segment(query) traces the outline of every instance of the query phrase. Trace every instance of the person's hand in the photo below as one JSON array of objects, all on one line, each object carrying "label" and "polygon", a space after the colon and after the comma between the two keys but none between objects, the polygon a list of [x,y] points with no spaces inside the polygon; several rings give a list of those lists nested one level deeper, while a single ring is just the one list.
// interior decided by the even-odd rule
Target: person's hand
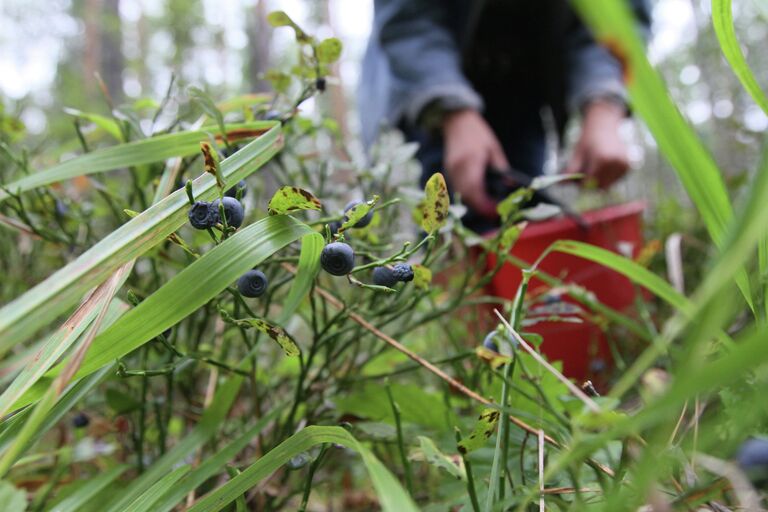
[{"label": "person's hand", "polygon": [[463,202],[480,215],[492,218],[497,217],[496,202],[486,193],[485,182],[485,169],[489,166],[499,169],[507,169],[509,165],[500,144],[489,125],[477,111],[470,109],[465,109],[448,114],[443,122],[444,148],[444,162],[450,183],[455,193],[459,193]]},{"label": "person's hand", "polygon": [[601,188],[608,188],[629,171],[629,162],[627,148],[619,133],[619,129],[624,118],[624,108],[613,102],[597,100],[588,104],[585,110],[580,136],[565,172],[584,174],[584,184],[594,183]]}]

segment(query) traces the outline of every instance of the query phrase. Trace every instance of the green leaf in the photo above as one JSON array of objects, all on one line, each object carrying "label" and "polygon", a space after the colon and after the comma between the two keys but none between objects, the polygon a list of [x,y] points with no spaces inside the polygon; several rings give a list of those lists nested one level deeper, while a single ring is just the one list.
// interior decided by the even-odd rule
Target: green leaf
[{"label": "green leaf", "polygon": [[516,243],[525,227],[525,223],[521,225],[515,225],[505,229],[500,238],[500,251],[504,254],[508,253]]},{"label": "green leaf", "polygon": [[747,62],[737,39],[734,26],[731,0],[712,0],[712,18],[714,29],[724,55],[743,86],[767,115],[768,113],[768,98],[760,87],[752,71]]},{"label": "green leaf", "polygon": [[245,323],[268,335],[273,340],[279,344],[287,356],[291,357],[295,357],[300,354],[300,350],[293,339],[280,327],[272,324],[262,319],[250,318],[237,323]]},{"label": "green leaf", "polygon": [[317,60],[322,64],[330,64],[338,60],[342,51],[342,42],[338,39],[333,37],[325,39],[318,44],[316,48]]},{"label": "green leaf", "polygon": [[386,512],[405,512],[418,510],[415,504],[395,478],[375,456],[344,429],[340,427],[330,427],[310,426],[293,435],[235,477],[222,486],[202,497],[188,512],[215,512],[221,510],[238,497],[272,474],[292,457],[308,450],[314,446],[326,443],[340,444],[356,451],[361,455],[382,508]]},{"label": "green leaf", "polygon": [[89,479],[75,491],[64,499],[52,507],[48,512],[77,512],[83,508],[96,496],[103,490],[123,474],[130,466],[122,464],[99,473],[95,476]]},{"label": "green leaf", "polygon": [[297,187],[291,186],[283,186],[275,192],[268,205],[268,213],[271,215],[280,215],[302,210],[320,210],[322,206],[320,201],[314,195],[307,191]]},{"label": "green leaf", "polygon": [[291,83],[291,78],[288,74],[281,72],[278,70],[271,69],[266,72],[266,78],[270,83],[275,91],[279,93],[286,93]]},{"label": "green leaf", "polygon": [[0,503],[2,503],[3,510],[7,512],[24,512],[27,508],[27,501],[25,491],[16,488],[9,481],[0,480]]},{"label": "green leaf", "polygon": [[[393,396],[399,407],[402,421],[436,429],[444,428],[446,421],[446,417],[453,417],[451,410],[447,408],[438,394],[431,393],[416,385],[391,384],[391,389]],[[348,413],[357,416],[377,421],[392,422],[392,411],[390,402],[384,387],[374,383],[369,382],[346,395],[334,397],[334,401],[340,414]]]},{"label": "green leaf", "polygon": [[428,180],[425,187],[425,200],[421,207],[421,227],[428,233],[432,233],[444,226],[447,221],[450,201],[446,183],[442,174],[436,172]]},{"label": "green leaf", "polygon": [[423,436],[417,436],[420,444],[420,451],[412,452],[411,456],[412,460],[417,460],[423,457],[424,460],[431,465],[444,469],[452,476],[462,481],[466,481],[466,472],[464,467],[462,458],[459,456],[451,457],[440,451],[431,439]]},{"label": "green leaf", "polygon": [[123,142],[124,140],[123,134],[117,122],[111,118],[97,114],[84,112],[73,108],[63,108],[64,112],[68,114],[91,122],[102,129],[119,142]]},{"label": "green leaf", "polygon": [[361,202],[348,210],[344,214],[345,220],[339,228],[337,232],[341,233],[353,227],[368,214],[378,201],[380,196],[374,195],[370,201],[365,202]]},{"label": "green leaf", "polygon": [[[306,235],[314,233],[309,227],[287,216],[274,216],[264,218],[241,230],[211,250],[175,276],[161,288],[127,313],[109,328],[95,338],[76,377],[80,378],[117,359],[124,356],[179,322],[214,297],[249,269],[261,263],[275,252]],[[16,406],[28,403],[47,387],[47,379],[42,379]],[[57,375],[61,369],[60,364],[46,374],[49,378]]]},{"label": "green leaf", "polygon": [[414,274],[414,278],[413,282],[416,287],[423,290],[428,290],[432,280],[432,271],[425,266],[418,264],[413,264],[412,267]]},{"label": "green leaf", "polygon": [[105,396],[106,402],[110,409],[117,415],[120,415],[137,410],[143,405],[137,399],[119,390],[110,388],[106,390]]},{"label": "green leaf", "polygon": [[459,453],[465,455],[486,445],[488,441],[495,431],[499,420],[500,414],[499,410],[486,408],[482,412],[478,418],[478,421],[473,431],[468,437],[461,440],[458,444]]},{"label": "green leaf", "polygon": [[275,11],[268,14],[267,21],[274,27],[287,26],[293,28],[297,41],[306,41],[310,39],[310,37],[283,11]]},{"label": "green leaf", "polygon": [[[149,208],[107,236],[79,257],[59,270],[19,298],[0,309],[0,348],[11,346],[26,339],[61,314],[66,312],[78,302],[86,292],[103,281],[123,264],[145,253],[187,222],[188,200],[184,189],[178,190]],[[226,183],[233,184],[249,175],[271,158],[281,148],[280,126],[271,123],[272,129],[221,163],[221,173]],[[202,175],[192,182],[195,197],[202,200],[210,200],[217,196],[215,179],[209,175]],[[114,162],[139,158],[141,153],[135,145],[131,150],[121,154],[121,159],[110,159],[109,169]],[[199,140],[194,140],[194,153],[199,147]],[[115,149],[124,149],[132,144],[126,144]],[[179,153],[175,150],[167,157]],[[200,132],[193,132],[196,139]],[[78,168],[78,175],[85,171]],[[97,154],[93,152],[82,158]],[[173,150],[173,145],[166,149]]]},{"label": "green leaf", "polygon": [[219,129],[219,133],[226,133],[226,128],[222,114],[208,94],[199,88],[193,86],[188,88],[188,93],[191,99],[199,104],[203,110],[209,117],[215,121]]},{"label": "green leaf", "polygon": [[[220,138],[221,132],[213,125],[200,130],[162,135],[137,141],[96,150],[78,157],[67,160],[51,168],[33,173],[16,181],[1,185],[13,193],[19,193],[42,186],[71,179],[75,177],[157,162],[173,157],[195,155],[199,150],[199,143],[207,139],[210,132]],[[248,123],[227,125],[227,137],[231,140],[263,136],[278,147],[282,147],[282,141],[277,139],[280,132],[279,123],[274,121],[260,121]],[[10,196],[0,188],[0,203]],[[243,177],[227,182],[233,184]]]},{"label": "green leaf", "polygon": [[[175,466],[183,461],[192,453],[208,441],[218,432],[222,422],[226,417],[241,387],[243,380],[241,376],[233,376],[218,388],[209,408],[205,412],[199,422],[189,434],[180,441],[169,451],[150,465],[144,473],[132,480],[128,486],[119,492],[107,506],[105,510],[122,511],[130,504],[136,501]],[[162,493],[167,493],[170,489],[165,489]]]}]

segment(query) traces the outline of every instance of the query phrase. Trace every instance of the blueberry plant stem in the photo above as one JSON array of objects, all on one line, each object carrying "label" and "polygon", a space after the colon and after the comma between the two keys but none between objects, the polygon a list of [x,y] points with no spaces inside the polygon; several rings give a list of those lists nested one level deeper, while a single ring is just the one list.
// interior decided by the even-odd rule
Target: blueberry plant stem
[{"label": "blueberry plant stem", "polygon": [[393,413],[396,428],[398,448],[403,467],[406,484],[408,491],[413,496],[414,492],[412,472],[410,463],[407,456],[403,435],[400,409],[398,405],[395,401],[388,380],[385,385],[387,394]]}]

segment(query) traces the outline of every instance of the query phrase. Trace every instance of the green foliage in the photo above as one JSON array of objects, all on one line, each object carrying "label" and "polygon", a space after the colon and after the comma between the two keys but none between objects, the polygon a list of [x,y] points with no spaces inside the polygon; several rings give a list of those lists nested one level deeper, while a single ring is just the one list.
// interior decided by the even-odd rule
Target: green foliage
[{"label": "green foliage", "polygon": [[[83,154],[48,168],[61,153],[41,155],[20,145],[20,127],[1,136],[3,158],[9,167],[0,196],[1,247],[9,260],[7,303],[0,311],[0,474],[0,504],[21,509],[170,511],[192,501],[191,510],[311,510],[318,502],[353,511],[352,497],[384,510],[505,510],[528,510],[541,498],[549,510],[636,510],[651,501],[673,509],[698,509],[710,503],[736,508],[744,496],[700,458],[729,459],[747,436],[765,433],[768,350],[764,337],[768,308],[768,152],[736,203],[712,156],[675,107],[656,71],[649,64],[624,4],[600,0],[575,4],[594,32],[624,63],[634,110],[644,119],[688,192],[714,245],[697,248],[700,271],[687,274],[689,294],[674,290],[645,256],[634,260],[578,241],[560,240],[541,257],[569,254],[616,271],[638,286],[636,312],[612,310],[565,274],[545,275],[537,262],[521,262],[510,253],[526,228],[523,219],[552,214],[548,208],[521,209],[533,191],[558,183],[562,177],[540,178],[500,203],[501,228],[481,241],[465,231],[450,204],[444,178],[434,173],[423,192],[413,189],[415,147],[385,133],[365,169],[341,157],[344,136],[336,121],[300,116],[299,104],[324,89],[329,68],[340,56],[341,44],[335,37],[318,41],[280,11],[269,16],[271,25],[293,29],[300,55],[293,69],[268,71],[274,94],[241,96],[218,104],[200,88],[187,89],[192,104],[180,109],[169,133],[147,135],[140,129],[166,101],[117,107],[114,118],[71,108],[67,113],[96,129],[76,132],[63,146],[80,143]],[[550,338],[529,332],[544,319],[568,329],[576,321],[598,326],[613,343],[617,371],[594,385],[583,383],[588,399],[563,383],[559,361],[547,367],[517,346],[491,311],[497,309],[524,340],[546,351]],[[248,182],[244,226],[193,230],[186,226],[190,202],[212,200],[259,169],[261,176]],[[763,99],[737,45],[728,1],[713,4],[713,20],[726,57],[759,105]],[[318,272],[331,223],[357,253],[356,268],[343,279]],[[488,285],[503,265],[520,265],[524,277],[513,302],[486,295]],[[372,268],[401,262],[412,265],[415,280],[387,289],[370,284]],[[270,277],[269,291],[257,300],[244,299],[232,284],[255,264]],[[91,425],[77,430],[71,426],[73,411],[88,413]],[[501,354],[480,346],[488,330],[495,333]],[[198,23],[193,7],[180,8],[187,24]],[[372,198],[341,214],[341,206],[355,198]],[[354,226],[374,209],[369,226]],[[38,269],[32,278],[24,276],[25,265]],[[658,228],[666,235],[686,224]],[[492,266],[487,253],[503,254]],[[679,222],[680,206],[667,216]],[[342,181],[350,169],[356,180]]]}]

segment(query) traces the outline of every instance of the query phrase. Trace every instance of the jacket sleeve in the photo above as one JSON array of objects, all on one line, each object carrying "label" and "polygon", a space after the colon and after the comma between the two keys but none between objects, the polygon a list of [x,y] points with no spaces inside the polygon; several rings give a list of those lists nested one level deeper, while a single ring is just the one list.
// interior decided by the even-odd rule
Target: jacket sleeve
[{"label": "jacket sleeve", "polygon": [[466,107],[480,110],[483,106],[482,100],[462,73],[459,45],[446,20],[446,11],[441,0],[374,0],[374,34],[388,62],[393,83],[389,111],[395,123],[403,118],[412,123],[416,123],[423,108],[438,99],[442,106],[453,109]]},{"label": "jacket sleeve", "polygon": [[[607,49],[596,42],[587,28],[580,20],[575,17],[566,34],[568,49],[566,57],[566,64],[568,72],[566,95],[567,107],[572,113],[581,110],[590,100],[607,97],[617,99],[627,104],[627,96],[620,64]],[[647,39],[650,29],[650,14],[647,0],[630,0],[642,36]]]}]

